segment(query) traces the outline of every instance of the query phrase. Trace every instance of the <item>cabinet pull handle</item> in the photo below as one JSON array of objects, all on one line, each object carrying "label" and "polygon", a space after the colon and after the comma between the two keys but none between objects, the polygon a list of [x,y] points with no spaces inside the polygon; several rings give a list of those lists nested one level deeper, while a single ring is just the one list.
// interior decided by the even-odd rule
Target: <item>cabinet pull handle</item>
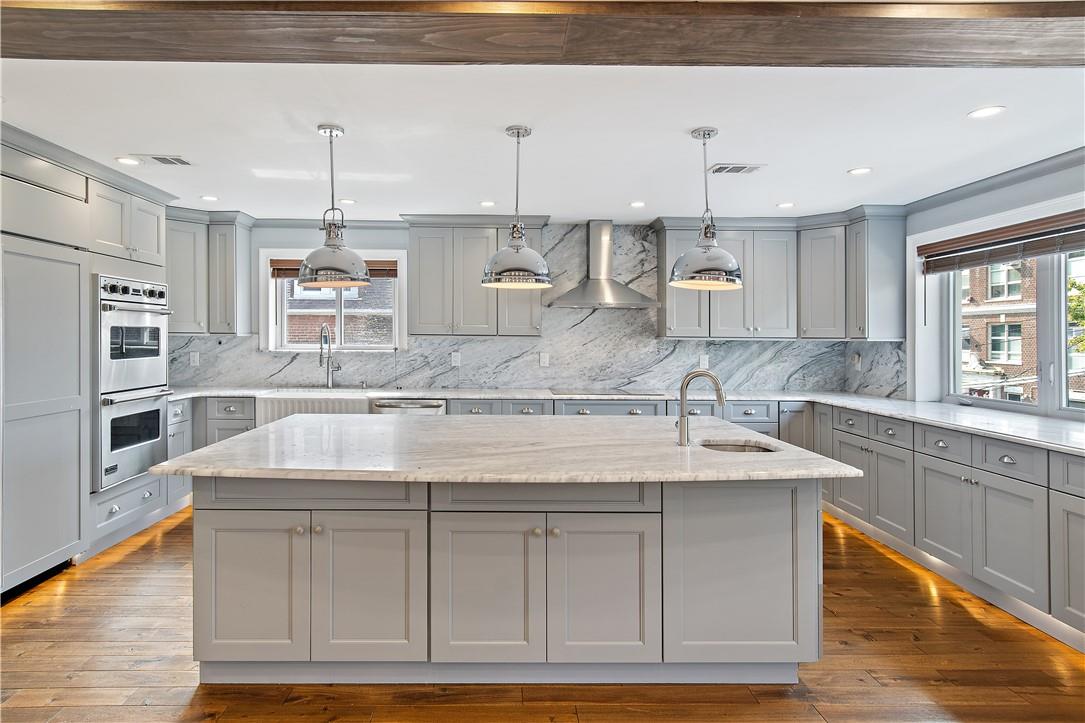
[{"label": "cabinet pull handle", "polygon": [[318,534],[316,535],[322,534],[323,530],[323,527],[319,525],[315,525],[312,529],[313,534]]},{"label": "cabinet pull handle", "polygon": [[1016,460],[1012,457],[1006,454],[1000,456],[998,461],[1005,464],[1016,464]]},{"label": "cabinet pull handle", "polygon": [[948,443],[941,439],[935,441],[935,446],[944,449],[949,447]]},{"label": "cabinet pull handle", "polygon": [[168,434],[168,438],[171,439],[175,438],[176,433],[172,432],[171,432],[169,433]]},{"label": "cabinet pull handle", "polygon": [[689,417],[690,416],[697,416],[701,414],[701,411],[698,409],[689,409],[687,413]]},{"label": "cabinet pull handle", "polygon": [[852,418],[848,418],[844,420],[846,425],[850,426],[854,426],[855,422]]},{"label": "cabinet pull handle", "polygon": [[115,504],[111,506],[109,510],[109,514],[115,514],[119,512],[121,508],[117,505]]},{"label": "cabinet pull handle", "polygon": [[550,532],[553,537],[560,537],[561,533],[560,529],[556,527],[553,527]]},{"label": "cabinet pull handle", "polygon": [[755,410],[754,409],[746,408],[748,409],[744,409],[742,413],[747,416],[751,416],[755,414]]},{"label": "cabinet pull handle", "polygon": [[962,482],[971,483],[971,481],[969,477],[965,476],[961,476],[960,479]]},{"label": "cabinet pull handle", "polygon": [[528,414],[526,415],[534,414],[534,409],[530,407],[525,407],[520,410],[522,415],[523,414]]},{"label": "cabinet pull handle", "polygon": [[543,535],[543,531],[541,528],[535,527],[531,532],[532,535],[536,537],[540,537]]},{"label": "cabinet pull handle", "polygon": [[172,413],[174,417],[182,416],[182,409],[178,408],[175,408]]},{"label": "cabinet pull handle", "polygon": [[228,405],[224,407],[224,412],[231,413],[233,413],[237,411],[237,410],[236,406],[232,405]]},{"label": "cabinet pull handle", "polygon": [[298,526],[294,528],[294,531],[296,535],[301,536],[305,534],[305,528],[302,526]]},{"label": "cabinet pull handle", "polygon": [[896,434],[894,429],[890,427],[885,430],[885,434],[888,436],[895,436],[895,433]]},{"label": "cabinet pull handle", "polygon": [[588,409],[586,408],[582,408],[578,410],[577,414],[582,415],[590,415],[591,413],[592,412]]},{"label": "cabinet pull handle", "polygon": [[473,407],[470,411],[471,414],[480,414],[484,411],[481,408],[477,407]]},{"label": "cabinet pull handle", "polygon": [[628,414],[633,415],[638,415],[642,414],[642,410],[641,410],[637,408],[633,408],[629,409]]},{"label": "cabinet pull handle", "polygon": [[142,498],[145,499],[152,497],[152,492],[149,490],[145,490],[143,493]]}]

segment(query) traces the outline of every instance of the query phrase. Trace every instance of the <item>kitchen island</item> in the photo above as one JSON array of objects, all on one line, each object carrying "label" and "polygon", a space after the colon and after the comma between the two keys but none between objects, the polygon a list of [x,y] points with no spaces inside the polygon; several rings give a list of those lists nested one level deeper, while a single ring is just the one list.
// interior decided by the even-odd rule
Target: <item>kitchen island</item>
[{"label": "kitchen island", "polygon": [[690,448],[676,445],[675,418],[493,417],[294,415],[156,466],[150,471],[194,478],[194,655],[207,682],[794,682],[799,662],[816,660],[820,653],[821,577],[819,479],[861,476],[860,470],[714,418],[694,420]]}]

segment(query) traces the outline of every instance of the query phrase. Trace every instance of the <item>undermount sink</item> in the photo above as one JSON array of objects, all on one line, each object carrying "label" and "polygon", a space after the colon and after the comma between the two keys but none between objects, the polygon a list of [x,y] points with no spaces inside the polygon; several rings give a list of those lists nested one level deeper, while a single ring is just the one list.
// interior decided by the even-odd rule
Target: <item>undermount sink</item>
[{"label": "undermount sink", "polygon": [[776,452],[777,450],[753,442],[737,443],[711,442],[702,442],[698,445],[707,450],[722,452],[739,453],[768,452]]}]

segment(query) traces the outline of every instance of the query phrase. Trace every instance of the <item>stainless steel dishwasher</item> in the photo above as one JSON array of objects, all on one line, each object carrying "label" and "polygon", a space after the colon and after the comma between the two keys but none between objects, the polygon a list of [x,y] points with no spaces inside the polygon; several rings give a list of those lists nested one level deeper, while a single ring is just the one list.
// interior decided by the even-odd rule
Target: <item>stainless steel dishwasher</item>
[{"label": "stainless steel dishwasher", "polygon": [[398,414],[421,415],[440,415],[446,413],[446,400],[432,399],[373,399],[370,404],[370,412],[374,414]]}]

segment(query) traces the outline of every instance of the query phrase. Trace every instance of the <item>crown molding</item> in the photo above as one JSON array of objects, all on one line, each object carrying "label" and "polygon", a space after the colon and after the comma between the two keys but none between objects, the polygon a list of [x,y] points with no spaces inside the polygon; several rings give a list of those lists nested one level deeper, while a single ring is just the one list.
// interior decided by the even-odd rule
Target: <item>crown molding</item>
[{"label": "crown molding", "polygon": [[[252,224],[252,228],[279,228],[313,230],[319,230],[322,224],[321,219],[266,219],[256,218]],[[346,223],[346,230],[392,230],[407,229],[407,223],[402,221],[386,220],[375,220],[371,221],[351,221]]]},{"label": "crown molding", "polygon": [[173,206],[166,206],[166,219],[175,221],[190,222],[206,224],[210,223],[210,216],[209,212],[197,209]]},{"label": "crown molding", "polygon": [[[445,227],[449,226],[458,227],[492,227],[509,225],[515,221],[515,215],[479,214],[436,214],[432,215],[418,214],[401,214],[401,218],[410,226]],[[524,226],[530,228],[540,228],[549,222],[550,215],[521,215],[520,219]]]},{"label": "crown molding", "polygon": [[249,214],[239,211],[211,211],[206,213],[208,214],[210,224],[223,224],[240,226],[247,229],[251,229],[257,220]]}]

